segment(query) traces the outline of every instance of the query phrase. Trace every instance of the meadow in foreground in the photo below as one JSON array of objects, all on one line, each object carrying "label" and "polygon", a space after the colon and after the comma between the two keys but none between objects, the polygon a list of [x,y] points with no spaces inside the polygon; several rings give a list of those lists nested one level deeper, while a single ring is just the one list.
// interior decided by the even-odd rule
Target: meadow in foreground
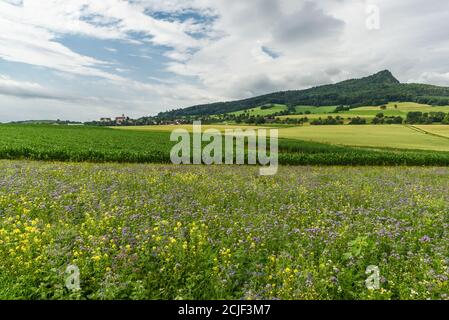
[{"label": "meadow in foreground", "polygon": [[[63,298],[86,299],[315,299],[444,299],[449,298],[449,193],[449,168],[387,167],[281,167],[279,173],[272,177],[258,177],[256,167],[139,165],[50,163],[0,160],[0,298],[58,299]],[[80,268],[81,291],[69,292],[65,287],[65,270],[70,263]],[[371,291],[365,287],[366,269],[370,265],[378,266],[381,274],[380,289]]]}]

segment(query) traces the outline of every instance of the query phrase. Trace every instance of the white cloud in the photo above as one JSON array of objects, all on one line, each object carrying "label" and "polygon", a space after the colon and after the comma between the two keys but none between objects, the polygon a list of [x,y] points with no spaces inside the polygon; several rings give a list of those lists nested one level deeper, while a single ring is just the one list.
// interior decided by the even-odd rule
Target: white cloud
[{"label": "white cloud", "polygon": [[99,70],[96,66],[105,64],[105,62],[96,60],[96,59],[78,54],[69,49],[58,42],[55,34],[43,27],[35,25],[35,18],[28,19],[29,13],[20,7],[0,2],[0,58],[10,61],[29,64],[81,75],[94,76],[117,80],[118,78],[111,74]]},{"label": "white cloud", "polygon": [[[402,81],[417,81],[444,85],[448,85],[449,63],[449,39],[446,34],[449,29],[449,1],[440,0],[424,3],[420,0],[319,0],[315,1],[297,0],[135,0],[131,1],[115,0],[10,0],[0,2],[0,59],[53,69],[74,94],[83,94],[87,89],[91,98],[83,100],[82,106],[92,105],[92,110],[127,110],[135,116],[153,113],[164,109],[220,100],[243,98],[276,90],[296,89],[363,76],[388,68]],[[158,80],[154,85],[132,79],[131,67],[97,59],[78,53],[62,44],[60,37],[78,35],[92,39],[119,40],[142,49],[158,47],[169,63],[158,66],[167,72],[161,81],[158,74],[149,73],[140,79]],[[366,25],[366,3],[380,6],[381,30],[367,30]],[[18,83],[14,92],[11,88],[11,79],[2,78],[4,92],[9,80],[10,97],[21,90],[42,90],[47,84],[44,77],[40,89],[32,82]],[[140,59],[143,66],[156,63],[152,52],[139,51],[122,53]],[[92,80],[84,88],[79,80],[86,76],[109,80]],[[112,52],[111,47],[100,46]],[[122,54],[121,49],[113,55]],[[198,15],[208,17],[201,20]],[[72,76],[61,76],[64,72]]]},{"label": "white cloud", "polygon": [[[172,62],[167,66],[170,71],[183,75],[196,76],[211,92],[224,95],[230,98],[241,98],[282,89],[296,89],[363,76],[388,68],[403,81],[418,79],[444,85],[449,66],[447,58],[449,43],[446,32],[449,28],[449,3],[444,0],[434,0],[431,5],[417,0],[400,0],[396,1],[378,0],[328,0],[310,1],[280,0],[276,1],[266,0],[243,1],[233,0],[216,0],[208,3],[219,15],[213,26],[215,33],[226,35],[202,48],[185,61]],[[381,24],[380,30],[367,30],[366,25],[366,7],[368,3],[379,5]],[[273,60],[263,52],[266,46],[280,55]],[[434,75],[426,74],[429,70]]]},{"label": "white cloud", "polygon": [[[81,88],[76,94],[71,91],[55,90],[34,82],[16,80],[4,75],[0,75],[0,121],[6,121],[32,119],[68,119],[84,121],[95,119],[107,115],[111,116],[124,113],[133,117],[138,117],[149,114],[149,110],[156,112],[163,111],[169,108],[173,108],[188,100],[194,103],[205,103],[212,100],[224,98],[209,94],[204,90],[192,85],[160,81],[156,84],[149,84],[131,80],[123,86],[115,86],[110,92],[110,85],[103,83],[90,90],[88,83],[86,88]],[[106,91],[108,95],[97,92],[105,92]]]},{"label": "white cloud", "polygon": [[100,1],[84,0],[24,0],[21,5],[15,5],[8,2],[0,2],[0,57],[6,60],[51,68],[56,70],[84,75],[101,77],[113,80],[120,80],[120,78],[97,68],[106,62],[78,54],[58,42],[58,36],[66,34],[77,34],[100,39],[114,39],[140,43],[130,36],[131,33],[141,33],[147,36],[147,42],[155,44],[168,46],[183,51],[189,48],[199,46],[201,42],[187,34],[188,28],[180,22],[170,22],[153,18],[144,13],[145,7],[141,5],[119,0],[104,0]]},{"label": "white cloud", "polygon": [[[329,44],[338,44],[339,37],[343,34],[345,22],[335,17],[331,13],[311,2],[288,1],[295,5],[285,9],[285,1],[258,0],[249,2],[230,0],[224,1],[218,0],[213,2],[214,12],[221,12],[214,25],[214,33],[226,35],[198,50],[185,62],[174,62],[169,64],[168,70],[179,74],[199,77],[209,90],[233,98],[247,97],[276,90],[300,88],[320,80],[332,81],[334,77],[324,77],[322,71],[315,66],[326,58],[323,50],[329,50]],[[276,58],[267,53],[266,47],[277,54]],[[310,73],[316,73],[315,81],[310,81]]]},{"label": "white cloud", "polygon": [[128,56],[133,57],[134,57],[142,59],[150,60],[154,59],[149,55],[143,54],[131,54]]},{"label": "white cloud", "polygon": [[14,80],[7,76],[0,74],[0,95],[14,96],[29,99],[44,99],[57,100],[61,99],[64,100],[68,98],[63,96],[62,96],[48,89],[41,86],[40,84],[31,82]]}]

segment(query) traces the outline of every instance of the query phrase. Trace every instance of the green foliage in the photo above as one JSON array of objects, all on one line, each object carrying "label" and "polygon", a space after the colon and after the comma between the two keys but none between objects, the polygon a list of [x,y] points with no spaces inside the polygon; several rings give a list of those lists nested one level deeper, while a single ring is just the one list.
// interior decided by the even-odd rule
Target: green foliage
[{"label": "green foliage", "polygon": [[339,116],[335,117],[329,116],[327,118],[323,119],[321,117],[310,122],[311,125],[337,125],[342,124],[344,123],[343,119]]},{"label": "green foliage", "polygon": [[416,111],[418,112],[409,112],[407,115],[406,123],[413,124],[427,124],[438,123],[447,124],[444,122],[445,118],[449,116],[449,113],[447,114],[443,112],[429,112],[431,113]]},{"label": "green foliage", "polygon": [[375,118],[372,119],[371,123],[374,124],[402,124],[404,120],[403,119],[401,116],[389,116],[385,117],[383,113],[378,113]]},{"label": "green foliage", "polygon": [[260,109],[263,110],[273,109],[273,108],[277,106],[273,104],[266,104],[268,105],[261,106]]},{"label": "green foliage", "polygon": [[351,125],[363,125],[367,123],[366,119],[365,118],[357,117],[359,116],[352,118],[349,123]]},{"label": "green foliage", "polygon": [[349,106],[345,106],[341,105],[337,107],[336,106],[335,112],[339,113],[338,112],[350,111],[351,109],[351,107]]},{"label": "green foliage", "polygon": [[442,119],[442,124],[449,124],[449,112],[443,120]]},{"label": "green foliage", "polygon": [[284,105],[272,104],[268,104],[260,107],[257,107],[240,111],[234,112],[227,114],[227,116],[243,117],[256,116],[267,116],[284,114],[288,114],[288,108]]},{"label": "green foliage", "polygon": [[368,242],[367,241],[368,237],[364,236],[359,236],[354,240],[349,242],[348,245],[348,251],[342,256],[346,259],[352,259],[360,257],[364,249],[368,246]]}]

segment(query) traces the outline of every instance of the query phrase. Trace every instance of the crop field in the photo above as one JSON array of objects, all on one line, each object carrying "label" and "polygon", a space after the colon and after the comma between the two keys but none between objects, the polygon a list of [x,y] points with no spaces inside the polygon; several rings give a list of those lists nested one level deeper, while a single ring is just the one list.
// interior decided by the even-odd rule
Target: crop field
[{"label": "crop field", "polygon": [[[332,144],[352,146],[365,146],[385,148],[430,150],[449,151],[449,140],[444,138],[431,135],[416,131],[404,125],[393,125],[373,126],[375,125],[345,126],[309,126],[288,128],[280,129],[279,135],[285,138],[306,140]],[[447,127],[441,125],[438,127]],[[441,129],[442,131],[448,129]]]},{"label": "crop field", "polygon": [[[16,159],[101,162],[156,163],[170,163],[170,151],[176,142],[170,142],[170,130],[181,126],[153,127],[157,130],[152,131],[153,126],[141,128],[129,127],[125,130],[120,130],[97,127],[91,127],[43,125],[0,125],[0,159]],[[317,135],[303,136],[303,129],[309,130],[309,127],[295,127],[291,128],[280,128],[279,151],[279,163],[291,165],[437,165],[441,166],[449,165],[449,152],[445,151],[394,149],[401,144],[391,145],[393,149],[342,146],[343,142],[339,140],[331,144],[318,142],[326,131],[313,133]],[[404,127],[407,133],[433,141],[442,141],[443,145],[436,145],[444,150],[448,143],[447,138],[437,137]],[[342,136],[351,144],[359,138],[357,131],[352,131]],[[430,149],[430,145],[417,145],[415,140],[404,140],[413,143],[405,145],[415,148],[421,147]],[[371,141],[375,142],[384,141],[391,143],[389,136],[385,136],[380,139],[371,137]],[[328,137],[335,139],[336,134],[328,131]],[[355,130],[359,126],[343,126]],[[328,130],[328,126],[319,126],[324,130]],[[229,126],[222,126],[217,129],[231,128]],[[381,126],[369,126],[378,130]],[[410,139],[407,135],[403,139]],[[391,125],[384,128],[393,128]],[[210,128],[204,125],[204,129]]]},{"label": "crop field", "polygon": [[440,136],[449,138],[449,125],[443,125],[445,126],[439,125],[416,125],[414,126],[422,130],[423,130],[432,134],[435,134]]},{"label": "crop field", "polygon": [[[364,147],[422,150],[449,151],[449,140],[439,137],[427,134],[403,125],[359,125],[345,126],[338,125],[334,126],[311,126],[279,127],[279,137],[289,139],[310,141],[328,144]],[[124,127],[125,130],[148,131],[170,131],[177,128],[183,128],[191,130],[192,126],[146,126],[144,127]],[[426,126],[416,126],[422,129],[442,135],[449,135],[449,126],[439,125]],[[206,129],[211,128],[216,128],[222,131],[226,128],[233,128],[236,126],[215,126],[202,126]],[[263,127],[247,126],[242,128],[258,129]]]},{"label": "crop field", "polygon": [[169,140],[169,134],[165,132],[153,132],[149,134],[138,131],[134,132],[118,131],[106,128],[96,127],[70,126],[40,125],[0,125],[0,158],[7,159],[20,159],[74,161],[96,161],[141,162],[169,162],[169,152],[173,145]]},{"label": "crop field", "polygon": [[[192,125],[190,124],[188,125],[162,125],[140,126],[131,126],[115,127],[111,127],[112,129],[128,131],[139,131],[162,132],[170,132],[176,129],[185,129],[192,133]],[[261,126],[239,125],[227,125],[216,124],[212,125],[201,125],[203,131],[210,129],[216,129],[224,133],[227,128],[231,130],[236,129],[248,130],[246,129],[255,129],[268,128],[268,126]]]},{"label": "crop field", "polygon": [[[0,167],[0,299],[181,299],[446,299],[449,291],[448,226],[449,198],[448,190],[449,168],[388,167],[282,167],[275,177],[259,177],[254,167],[95,164],[7,161],[2,160]],[[71,294],[65,287],[65,270],[70,263],[80,269],[80,291]],[[365,286],[367,266],[378,266],[381,275],[380,290],[369,291]]]}]

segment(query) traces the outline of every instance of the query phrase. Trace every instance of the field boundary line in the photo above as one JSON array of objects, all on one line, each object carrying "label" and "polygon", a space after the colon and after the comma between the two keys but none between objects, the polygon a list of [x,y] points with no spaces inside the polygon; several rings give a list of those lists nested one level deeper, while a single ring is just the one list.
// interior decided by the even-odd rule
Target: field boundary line
[{"label": "field boundary line", "polygon": [[420,133],[427,134],[437,137],[442,138],[448,140],[449,140],[449,137],[445,136],[430,132],[425,130],[412,125],[406,125],[406,127],[410,128],[410,129]]}]

